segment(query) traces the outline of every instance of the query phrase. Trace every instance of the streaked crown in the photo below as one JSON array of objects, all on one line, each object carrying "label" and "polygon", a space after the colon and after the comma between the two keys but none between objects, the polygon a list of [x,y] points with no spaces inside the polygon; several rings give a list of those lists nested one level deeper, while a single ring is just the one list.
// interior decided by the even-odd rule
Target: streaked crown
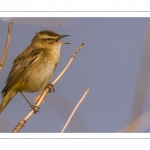
[{"label": "streaked crown", "polygon": [[60,37],[60,35],[52,31],[48,30],[43,30],[41,31],[37,33],[36,32],[36,36],[37,36],[41,38],[50,38],[50,37],[55,39],[56,38]]}]

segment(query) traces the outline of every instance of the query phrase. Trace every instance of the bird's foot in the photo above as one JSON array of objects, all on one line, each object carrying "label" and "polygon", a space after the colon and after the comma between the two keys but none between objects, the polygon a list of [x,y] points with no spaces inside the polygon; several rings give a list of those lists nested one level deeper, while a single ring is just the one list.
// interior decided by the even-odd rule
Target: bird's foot
[{"label": "bird's foot", "polygon": [[50,83],[46,86],[49,88],[49,92],[55,93],[53,92],[55,92],[54,85]]},{"label": "bird's foot", "polygon": [[31,106],[31,107],[34,112],[35,113],[39,112],[40,107],[32,105]]}]

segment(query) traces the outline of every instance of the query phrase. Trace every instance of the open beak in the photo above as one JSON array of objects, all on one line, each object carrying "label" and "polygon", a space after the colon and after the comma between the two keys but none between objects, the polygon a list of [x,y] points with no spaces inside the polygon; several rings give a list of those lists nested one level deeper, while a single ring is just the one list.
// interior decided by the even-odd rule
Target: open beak
[{"label": "open beak", "polygon": [[[67,36],[71,36],[69,35],[61,35],[58,40],[63,38]],[[69,44],[71,43],[65,42],[61,42],[60,43],[65,44]]]}]

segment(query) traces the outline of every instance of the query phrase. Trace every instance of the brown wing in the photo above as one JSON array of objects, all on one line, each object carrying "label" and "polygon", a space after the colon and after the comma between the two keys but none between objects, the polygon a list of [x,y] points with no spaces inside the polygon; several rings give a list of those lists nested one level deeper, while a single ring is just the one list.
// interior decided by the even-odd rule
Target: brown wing
[{"label": "brown wing", "polygon": [[6,85],[4,89],[3,89],[1,93],[3,98],[10,89],[20,78],[30,67],[36,60],[40,53],[41,53],[42,49],[35,49],[31,47],[29,47],[23,51],[14,61],[14,64],[10,72],[6,81]]}]

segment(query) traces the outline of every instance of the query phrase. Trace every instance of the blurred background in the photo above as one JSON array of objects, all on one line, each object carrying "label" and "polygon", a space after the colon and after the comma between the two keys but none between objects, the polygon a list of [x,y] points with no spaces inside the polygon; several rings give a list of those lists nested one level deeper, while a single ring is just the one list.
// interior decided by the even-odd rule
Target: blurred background
[{"label": "blurred background", "polygon": [[[81,43],[85,41],[85,44],[66,73],[55,86],[55,92],[47,95],[44,104],[41,105],[39,112],[30,118],[20,132],[35,133],[47,132],[48,133],[54,132],[59,133],[63,127],[73,109],[81,97],[87,87],[91,88],[89,93],[75,114],[65,132],[80,132],[89,133],[94,132],[98,133],[103,132],[150,132],[150,85],[149,81],[150,73],[150,18],[98,18],[93,18],[0,18],[0,58],[2,56],[6,41],[7,35],[8,22],[13,21],[11,40],[8,53],[3,70],[0,73],[0,92],[4,88],[7,77],[12,66],[13,61],[30,43],[34,35],[41,30],[51,30],[59,34],[69,34],[70,36],[63,39],[63,41],[72,43],[69,45],[64,45],[61,51],[61,61],[57,68],[53,77],[53,81],[58,76],[67,63],[71,56]],[[0,132],[11,132],[18,123],[21,120],[29,113],[30,108],[19,92],[13,100],[9,103],[0,116]],[[33,99],[40,93],[24,93],[33,104]]]}]

